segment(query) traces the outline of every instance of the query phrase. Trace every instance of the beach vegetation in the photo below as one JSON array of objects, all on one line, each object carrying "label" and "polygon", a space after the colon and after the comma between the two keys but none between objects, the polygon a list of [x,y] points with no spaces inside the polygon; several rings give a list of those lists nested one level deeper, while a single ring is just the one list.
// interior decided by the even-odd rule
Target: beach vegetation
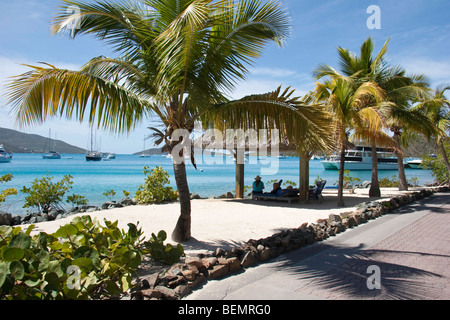
[{"label": "beach vegetation", "polygon": [[71,195],[68,195],[66,201],[67,203],[72,204],[72,208],[76,206],[88,205],[88,201],[85,196],[74,194]]},{"label": "beach vegetation", "polygon": [[129,197],[131,193],[125,190],[123,190],[123,193],[126,198],[128,198]]},{"label": "beach vegetation", "polygon": [[170,184],[170,176],[168,171],[159,166],[151,170],[150,167],[146,166],[143,171],[145,175],[145,180],[144,185],[140,185],[135,198],[139,204],[148,204],[168,202],[172,202],[178,200],[178,192],[171,187],[166,185]]},{"label": "beach vegetation", "polygon": [[101,194],[106,197],[107,197],[111,202],[116,194],[117,193],[113,190],[108,190],[110,191],[107,191]]},{"label": "beach vegetation", "polygon": [[356,177],[350,176],[350,170],[344,170],[344,185],[352,189],[354,188],[354,183],[356,182],[360,182],[361,180],[361,179]]},{"label": "beach vegetation", "polygon": [[[398,188],[399,184],[399,179],[397,175],[393,175],[391,178],[387,177],[381,178],[379,181],[380,187],[391,188],[393,187]],[[407,180],[407,185],[409,186],[416,187],[418,183],[418,179],[417,177],[413,177]]]},{"label": "beach vegetation", "polygon": [[37,178],[31,182],[31,187],[24,186],[20,191],[25,194],[25,201],[24,208],[33,207],[37,207],[41,213],[48,213],[51,208],[59,209],[60,204],[64,199],[66,192],[72,189],[73,179],[72,175],[65,175],[61,180],[54,182],[54,178],[47,173],[43,178]]},{"label": "beach vegetation", "polygon": [[[2,190],[0,194],[0,204],[4,202],[8,196],[15,195],[17,194],[17,190],[14,188],[7,188],[9,189]],[[0,183],[5,183],[10,181],[13,179],[13,175],[9,173],[0,177]]]},{"label": "beach vegetation", "polygon": [[72,300],[103,299],[110,299],[116,297],[132,288],[132,276],[141,262],[143,253],[141,249],[143,241],[142,230],[136,225],[129,223],[127,232],[118,227],[118,222],[112,222],[105,220],[102,226],[96,219],[92,220],[90,216],[75,217],[70,223],[60,227],[55,233],[49,234],[42,232],[38,234],[30,235],[35,225],[31,225],[23,232],[20,227],[0,226],[0,300],[55,300],[68,299]]},{"label": "beach vegetation", "polygon": [[167,233],[162,230],[156,235],[152,233],[150,240],[143,243],[146,249],[147,249],[152,258],[156,260],[161,261],[169,265],[171,265],[179,261],[179,260],[184,254],[184,249],[182,245],[178,244],[174,246],[170,244],[164,244],[164,242],[167,238]]},{"label": "beach vegetation", "polygon": [[[433,157],[429,156],[424,157],[421,166],[424,169],[428,169],[432,170],[432,174],[436,181],[439,185],[450,184],[450,172],[444,159],[443,155],[440,152],[437,157]],[[450,157],[450,141],[445,141],[443,144],[443,148],[448,160]]]},{"label": "beach vegetation", "polygon": [[445,95],[445,91],[450,90],[450,86],[440,86],[431,94],[420,101],[414,108],[414,109],[422,111],[429,119],[435,127],[436,131],[434,135],[434,139],[438,148],[441,162],[442,161],[447,169],[447,173],[442,172],[441,169],[436,168],[441,167],[441,166],[437,160],[435,164],[433,159],[428,159],[429,163],[437,169],[435,177],[439,176],[438,181],[443,181],[445,176],[450,177],[450,164],[448,152],[449,147],[450,115],[450,100]]}]

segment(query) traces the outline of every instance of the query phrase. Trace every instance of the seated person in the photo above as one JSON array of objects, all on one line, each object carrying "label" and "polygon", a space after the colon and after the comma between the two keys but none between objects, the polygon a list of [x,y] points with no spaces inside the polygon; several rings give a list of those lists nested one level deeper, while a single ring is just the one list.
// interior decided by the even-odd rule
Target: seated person
[{"label": "seated person", "polygon": [[253,182],[252,191],[254,193],[259,194],[263,193],[263,189],[265,188],[264,184],[261,180],[261,178],[259,175],[255,177],[255,181]]},{"label": "seated person", "polygon": [[286,195],[290,197],[292,196],[296,196],[299,192],[299,189],[295,189],[291,186],[289,186],[285,189],[278,189],[277,194],[277,196],[286,196]]},{"label": "seated person", "polygon": [[282,180],[281,180],[277,183],[273,183],[273,190],[269,193],[273,194],[277,194],[279,193],[277,192],[282,190],[281,187]]}]

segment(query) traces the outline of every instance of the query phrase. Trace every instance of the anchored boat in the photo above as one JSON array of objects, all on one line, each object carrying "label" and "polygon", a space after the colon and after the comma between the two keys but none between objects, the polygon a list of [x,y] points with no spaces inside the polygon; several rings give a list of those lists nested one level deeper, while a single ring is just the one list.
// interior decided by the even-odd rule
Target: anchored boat
[{"label": "anchored boat", "polygon": [[7,153],[4,148],[3,144],[0,144],[0,163],[6,163],[11,162],[12,158],[12,154],[11,153]]},{"label": "anchored boat", "polygon": [[[345,170],[372,170],[372,154],[371,147],[357,146],[353,149],[346,150],[345,157],[345,164],[344,166]],[[378,170],[397,170],[398,168],[397,158],[391,149],[383,148],[377,148],[378,164]],[[340,166],[340,155],[335,154],[326,158],[321,162],[325,170],[338,170]]]}]

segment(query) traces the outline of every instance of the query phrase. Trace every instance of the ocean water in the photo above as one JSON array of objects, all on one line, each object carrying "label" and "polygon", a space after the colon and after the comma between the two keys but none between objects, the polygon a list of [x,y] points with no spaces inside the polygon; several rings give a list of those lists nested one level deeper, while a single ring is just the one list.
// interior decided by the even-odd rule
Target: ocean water
[{"label": "ocean water", "polygon": [[[176,188],[173,172],[172,159],[157,155],[146,158],[142,158],[136,155],[119,155],[111,161],[87,162],[83,154],[64,154],[60,160],[50,160],[42,159],[42,154],[14,154],[12,163],[0,163],[0,176],[10,172],[14,177],[12,181],[0,185],[0,190],[8,188],[17,188],[18,195],[8,197],[0,209],[15,214],[25,214],[29,209],[22,208],[24,203],[24,194],[20,192],[23,186],[30,187],[33,180],[42,177],[48,173],[57,180],[68,174],[73,176],[73,189],[69,192],[85,196],[88,200],[90,205],[100,205],[109,199],[102,194],[112,189],[117,193],[113,200],[119,200],[124,197],[122,190],[128,191],[133,195],[144,182],[144,166],[154,167],[161,166],[170,173],[171,187]],[[206,156],[202,159],[197,158],[197,170],[188,162],[187,167],[187,173],[190,192],[198,194],[203,197],[218,196],[235,189],[235,165],[231,158]],[[298,184],[299,178],[299,159],[295,157],[287,157],[283,159],[275,159],[250,157],[248,162],[245,166],[245,185],[251,186],[256,175],[260,175],[268,190],[272,185],[268,186],[267,181],[280,179],[292,181]],[[318,176],[327,181],[327,186],[337,184],[338,176],[338,171],[330,170],[324,170],[319,160],[310,160],[310,181],[311,185]],[[430,183],[434,181],[430,170],[412,169],[405,169],[408,180],[416,176],[420,184]],[[366,181],[371,179],[371,171],[352,171],[350,175]],[[390,177],[398,174],[397,170],[379,171],[379,178]],[[69,208],[70,204],[64,204]]]}]

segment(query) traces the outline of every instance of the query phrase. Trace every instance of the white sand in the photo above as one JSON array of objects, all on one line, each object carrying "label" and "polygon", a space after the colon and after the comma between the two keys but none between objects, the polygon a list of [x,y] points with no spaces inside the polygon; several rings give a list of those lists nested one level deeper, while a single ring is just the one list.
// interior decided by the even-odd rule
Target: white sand
[{"label": "white sand", "polygon": [[[213,250],[218,247],[227,248],[239,245],[250,239],[258,239],[267,237],[284,229],[298,227],[305,222],[315,222],[321,218],[327,218],[329,214],[350,211],[359,203],[371,200],[368,196],[368,189],[357,189],[355,194],[344,194],[346,207],[341,208],[337,207],[337,190],[324,190],[324,200],[321,204],[314,201],[308,204],[288,203],[269,201],[235,200],[191,200],[192,224],[191,231],[192,239],[187,242],[183,243],[186,252],[200,252],[206,250]],[[176,224],[180,212],[179,203],[158,205],[134,206],[73,215],[64,219],[36,224],[35,232],[53,233],[61,226],[67,224],[77,215],[89,215],[103,223],[104,218],[113,222],[118,220],[120,228],[127,230],[127,223],[139,224],[143,231],[146,239],[161,230],[166,230],[170,242],[170,236]],[[388,197],[400,193],[394,189],[382,188],[382,198]]]}]

